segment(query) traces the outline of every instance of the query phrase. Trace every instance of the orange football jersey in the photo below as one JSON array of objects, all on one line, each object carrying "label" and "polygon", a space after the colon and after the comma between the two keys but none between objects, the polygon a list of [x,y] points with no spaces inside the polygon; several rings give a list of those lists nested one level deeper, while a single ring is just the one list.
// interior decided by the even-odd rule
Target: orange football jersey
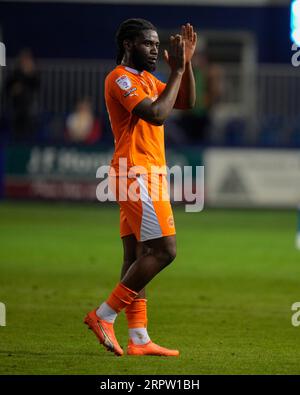
[{"label": "orange football jersey", "polygon": [[[139,71],[120,65],[107,75],[105,82],[105,99],[115,142],[115,150],[111,165],[115,170],[117,175],[127,175],[124,170],[119,168],[119,159],[123,158],[127,160],[128,169],[134,166],[138,166],[140,174],[154,172],[166,174],[165,148],[164,145],[164,127],[152,125],[131,113],[136,105],[147,97],[155,101],[167,85],[160,81],[150,73],[146,71],[140,72]],[[160,169],[153,169],[154,166]]]}]

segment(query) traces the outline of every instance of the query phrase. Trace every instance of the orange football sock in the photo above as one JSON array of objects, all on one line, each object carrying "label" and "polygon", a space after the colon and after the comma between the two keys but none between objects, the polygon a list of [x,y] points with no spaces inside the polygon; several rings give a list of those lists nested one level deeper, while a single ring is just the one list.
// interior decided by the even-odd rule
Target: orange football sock
[{"label": "orange football sock", "polygon": [[127,306],[131,304],[138,293],[130,289],[125,286],[120,282],[114,289],[109,297],[106,302],[114,311],[118,313]]},{"label": "orange football sock", "polygon": [[147,326],[147,299],[141,299],[135,298],[132,303],[126,307],[125,312],[127,317],[128,325],[129,328],[146,328]]}]

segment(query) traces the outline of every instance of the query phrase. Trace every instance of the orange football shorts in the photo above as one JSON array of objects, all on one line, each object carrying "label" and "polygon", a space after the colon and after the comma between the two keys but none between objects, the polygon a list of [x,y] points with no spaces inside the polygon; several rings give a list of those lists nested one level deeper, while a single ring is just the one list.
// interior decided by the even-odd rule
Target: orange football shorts
[{"label": "orange football shorts", "polygon": [[130,177],[124,176],[109,176],[109,188],[115,197],[120,207],[120,234],[122,238],[133,233],[138,241],[145,241],[162,237],[176,234],[173,214],[168,191],[168,185],[166,176],[162,174],[143,174]]}]

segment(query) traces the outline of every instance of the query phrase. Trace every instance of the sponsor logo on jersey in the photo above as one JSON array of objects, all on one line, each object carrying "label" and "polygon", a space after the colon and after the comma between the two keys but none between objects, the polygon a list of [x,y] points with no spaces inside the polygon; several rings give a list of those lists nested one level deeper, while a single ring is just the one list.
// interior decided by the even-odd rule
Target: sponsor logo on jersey
[{"label": "sponsor logo on jersey", "polygon": [[128,91],[124,94],[124,97],[126,97],[130,95],[130,96],[134,96],[135,95],[131,93],[137,90],[137,89],[138,88],[134,87]]},{"label": "sponsor logo on jersey", "polygon": [[115,81],[122,90],[126,90],[130,89],[132,85],[130,80],[127,75],[123,75],[117,79]]}]

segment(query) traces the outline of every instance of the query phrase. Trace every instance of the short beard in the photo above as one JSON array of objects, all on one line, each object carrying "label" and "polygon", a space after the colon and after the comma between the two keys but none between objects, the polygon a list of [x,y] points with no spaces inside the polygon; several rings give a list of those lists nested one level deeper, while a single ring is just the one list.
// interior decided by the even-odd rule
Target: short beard
[{"label": "short beard", "polygon": [[142,71],[145,70],[149,72],[151,72],[155,71],[156,67],[156,65],[151,65],[146,62],[144,57],[139,51],[134,48],[131,55],[133,64],[138,71]]}]

